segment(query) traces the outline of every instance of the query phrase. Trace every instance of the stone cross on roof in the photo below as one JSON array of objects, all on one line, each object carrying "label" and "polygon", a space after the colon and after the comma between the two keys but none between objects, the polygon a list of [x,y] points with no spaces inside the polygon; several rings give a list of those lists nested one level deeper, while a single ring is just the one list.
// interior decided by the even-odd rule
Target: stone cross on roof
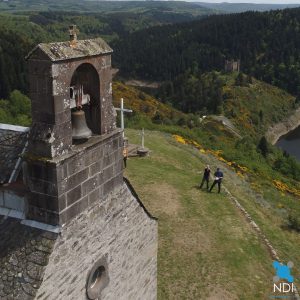
[{"label": "stone cross on roof", "polygon": [[77,30],[76,25],[70,25],[69,28],[70,41],[70,45],[71,47],[75,47],[77,44],[77,38],[78,28]]}]

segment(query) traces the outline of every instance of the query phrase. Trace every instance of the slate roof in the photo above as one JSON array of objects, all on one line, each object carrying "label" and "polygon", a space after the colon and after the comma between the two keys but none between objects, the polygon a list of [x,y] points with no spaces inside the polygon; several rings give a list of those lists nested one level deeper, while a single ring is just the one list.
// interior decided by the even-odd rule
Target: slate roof
[{"label": "slate roof", "polygon": [[41,284],[46,266],[47,266],[49,257],[52,252],[55,241],[57,237],[57,234],[26,226],[21,224],[19,219],[7,218],[0,216],[0,275],[0,299],[11,300],[9,299],[20,300],[29,300],[34,299]]},{"label": "slate roof", "polygon": [[27,139],[29,128],[25,127],[11,125],[5,124],[0,124],[0,184],[7,183],[16,165],[18,158],[25,146]]},{"label": "slate roof", "polygon": [[112,53],[113,51],[107,43],[101,38],[95,38],[97,39],[78,40],[75,47],[70,47],[70,41],[63,42],[45,43],[40,43],[30,52],[26,58],[27,59],[38,49],[42,50],[50,59],[52,61],[59,61],[84,57],[99,55],[103,54]]}]

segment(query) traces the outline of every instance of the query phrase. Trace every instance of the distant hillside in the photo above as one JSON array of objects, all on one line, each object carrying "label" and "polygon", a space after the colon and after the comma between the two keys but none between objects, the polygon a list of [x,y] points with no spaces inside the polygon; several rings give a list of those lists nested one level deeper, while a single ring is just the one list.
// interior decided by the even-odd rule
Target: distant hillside
[{"label": "distant hillside", "polygon": [[20,1],[16,0],[0,1],[0,11],[4,12],[37,11],[57,11],[82,12],[80,13],[90,12],[97,13],[95,12],[108,13],[122,13],[126,12],[131,13],[138,13],[142,14],[154,12],[156,11],[159,17],[164,14],[171,15],[172,13],[183,14],[195,16],[210,14],[214,12],[209,8],[200,6],[199,4],[182,1],[110,1],[76,0],[63,0],[59,1],[47,0],[24,0]]},{"label": "distant hillside", "polygon": [[195,113],[201,116],[209,114],[223,114],[234,122],[245,134],[254,136],[261,135],[273,124],[278,122],[289,115],[300,103],[296,103],[296,99],[285,91],[264,82],[258,80],[251,76],[236,72],[232,73],[216,72],[212,72],[201,74],[190,71],[178,76],[172,81],[165,82],[160,88],[159,95],[163,102],[171,103],[176,108],[187,113]]},{"label": "distant hillside", "polygon": [[260,11],[260,12],[272,10],[279,10],[289,8],[295,8],[300,6],[300,4],[268,4],[246,3],[230,3],[226,2],[218,3],[196,2],[193,3],[198,4],[201,6],[221,12],[232,13],[239,13],[249,11]]},{"label": "distant hillside", "polygon": [[120,82],[114,82],[113,87],[113,103],[115,107],[120,107],[120,99],[123,98],[125,107],[133,110],[133,114],[128,114],[127,116],[129,119],[136,116],[140,116],[144,117],[150,121],[164,122],[167,120],[172,123],[177,121],[181,118],[185,118],[185,114],[179,111],[168,105],[162,103],[153,97],[133,87],[124,84]]},{"label": "distant hillside", "polygon": [[[120,106],[120,98],[124,98],[125,106],[134,110],[135,114],[141,115],[153,121],[157,118],[162,121],[169,120],[171,124],[177,124],[180,118],[188,118],[188,115],[180,111],[185,107],[191,107],[191,109],[184,112],[196,114],[201,117],[204,115],[224,115],[235,126],[242,136],[247,136],[251,137],[255,140],[266,132],[270,126],[281,121],[290,115],[300,104],[297,102],[295,97],[278,88],[241,73],[223,73],[214,72],[204,74],[199,77],[192,74],[188,74],[184,77],[180,77],[180,81],[175,81],[174,87],[167,86],[174,93],[168,95],[161,93],[160,101],[136,88],[124,84],[120,82],[114,82],[113,87],[113,99],[115,108]],[[163,86],[163,91],[167,90]],[[216,131],[215,135],[220,135]],[[128,115],[129,119],[133,116]]]},{"label": "distant hillside", "polygon": [[291,114],[300,103],[296,103],[296,99],[285,91],[254,78],[243,75],[243,82],[239,82],[239,78],[240,74],[235,73],[231,74],[220,75],[221,80],[224,82],[223,90],[223,114],[231,120],[235,126],[239,129],[243,136],[247,136],[258,137],[264,135],[270,126],[281,121]]},{"label": "distant hillside", "polygon": [[194,20],[214,12],[210,9],[191,3],[184,2],[146,1],[96,1],[66,0],[59,1],[41,0],[28,0],[20,1],[14,0],[0,1],[0,97],[7,98],[14,88],[26,93],[28,84],[26,76],[25,57],[30,49],[39,43],[44,42],[68,40],[68,28],[70,24],[77,24],[79,31],[78,39],[101,37],[110,42],[135,31],[158,25],[178,23]]},{"label": "distant hillside", "polygon": [[284,89],[294,94],[300,93],[300,8],[267,12],[250,12],[239,14],[212,16],[196,21],[183,24],[175,24],[171,26],[160,26],[136,32],[113,44],[115,51],[115,61],[125,77],[153,80],[171,80],[189,70],[201,73],[214,70],[223,70],[225,60],[232,58],[241,59],[241,67],[243,72],[254,76],[259,79]]}]

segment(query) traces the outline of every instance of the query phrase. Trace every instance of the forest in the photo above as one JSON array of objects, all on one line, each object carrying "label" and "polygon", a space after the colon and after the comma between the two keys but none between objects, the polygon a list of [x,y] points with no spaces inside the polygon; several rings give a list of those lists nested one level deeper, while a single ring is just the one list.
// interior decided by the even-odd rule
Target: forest
[{"label": "forest", "polygon": [[299,58],[300,36],[300,8],[267,12],[247,12],[240,14],[210,16],[201,20],[180,24],[153,27],[132,33],[128,36],[115,41],[112,45],[115,50],[115,61],[125,77],[165,81],[174,81],[176,77],[188,70],[196,70],[201,73],[214,70],[220,71],[224,69],[224,59],[241,59],[241,67],[243,72],[286,90],[295,95],[300,93],[300,62]]},{"label": "forest", "polygon": [[[59,7],[59,11],[51,6],[51,2],[43,1],[18,1],[0,2],[0,54],[0,98],[7,98],[12,91],[17,89],[27,94],[26,69],[25,56],[35,45],[42,42],[61,41],[68,39],[68,26],[75,23],[80,30],[79,39],[91,38],[100,36],[109,42],[125,37],[132,32],[153,26],[183,22],[199,19],[213,11],[195,4],[182,2],[175,3],[161,2],[115,2],[108,1],[96,3],[92,1],[81,2],[76,0],[55,2]],[[38,6],[39,11],[35,11]]]},{"label": "forest", "polygon": [[[8,99],[15,89],[27,95],[26,67],[25,56],[37,43],[69,39],[67,29],[69,24],[77,24],[80,31],[79,35],[81,39],[100,36],[109,42],[114,50],[113,59],[114,66],[119,68],[121,79],[129,78],[161,81],[161,87],[155,94],[160,100],[188,113],[219,113],[224,96],[222,92],[223,83],[216,77],[212,71],[223,71],[225,59],[240,59],[242,72],[283,89],[300,98],[300,62],[299,58],[300,36],[300,8],[263,12],[247,12],[240,14],[203,16],[204,11],[196,10],[192,13],[193,5],[178,3],[171,10],[170,5],[159,2],[154,5],[147,3],[134,7],[131,3],[115,5],[109,13],[103,8],[103,13],[89,13],[45,11],[35,12],[19,12],[15,14],[3,14],[0,20],[0,98]],[[192,21],[196,17],[202,19]],[[160,10],[160,14],[154,13]],[[211,72],[210,76],[205,74]]]}]

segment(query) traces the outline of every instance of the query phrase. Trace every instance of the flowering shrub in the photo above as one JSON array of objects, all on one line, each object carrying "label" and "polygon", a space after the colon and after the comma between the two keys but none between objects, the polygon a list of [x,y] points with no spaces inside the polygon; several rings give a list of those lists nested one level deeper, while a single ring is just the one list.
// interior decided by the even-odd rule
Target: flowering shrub
[{"label": "flowering shrub", "polygon": [[282,192],[286,192],[296,196],[300,197],[300,190],[298,190],[295,188],[290,187],[284,183],[278,180],[273,180],[273,184],[278,190]]},{"label": "flowering shrub", "polygon": [[186,140],[182,137],[178,135],[173,135],[173,136],[178,143],[184,144],[188,144]]},{"label": "flowering shrub", "polygon": [[228,161],[223,157],[220,155],[224,152],[221,150],[217,150],[207,149],[205,150],[200,144],[193,140],[184,138],[184,137],[177,135],[173,135],[173,138],[178,142],[182,144],[188,144],[193,146],[198,149],[201,153],[207,153],[212,155],[218,159],[220,161],[225,163],[235,171],[239,176],[243,178],[245,173],[250,172],[250,170],[244,166],[242,166],[234,162]]},{"label": "flowering shrub", "polygon": [[[182,144],[188,144],[193,146],[198,149],[201,153],[205,153],[210,154],[217,158],[220,161],[227,164],[230,168],[234,170],[237,174],[239,176],[243,179],[246,173],[251,173],[251,172],[247,167],[243,166],[240,165],[233,161],[228,161],[220,154],[224,153],[220,150],[205,149],[198,143],[197,142],[190,139],[187,139],[179,135],[173,135],[174,139],[178,142]],[[282,193],[286,192],[290,194],[295,196],[300,197],[300,190],[297,189],[289,186],[278,180],[272,180],[273,184],[276,188],[278,190]]]}]

